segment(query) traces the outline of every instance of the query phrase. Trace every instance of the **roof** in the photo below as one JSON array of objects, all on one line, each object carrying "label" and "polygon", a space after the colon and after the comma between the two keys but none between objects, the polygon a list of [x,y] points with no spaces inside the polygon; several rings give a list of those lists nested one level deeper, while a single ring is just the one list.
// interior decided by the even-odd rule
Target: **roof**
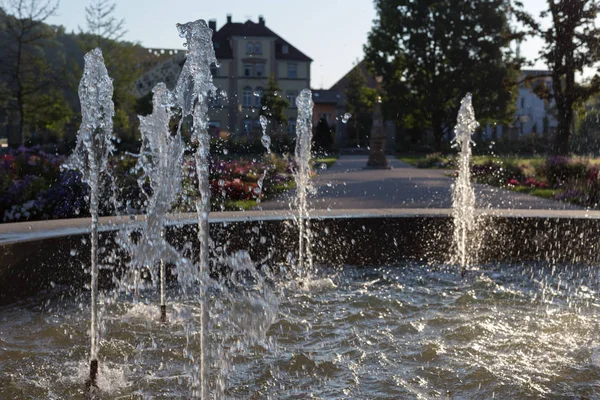
[{"label": "roof", "polygon": [[[215,54],[218,59],[233,59],[233,53],[229,39],[236,36],[249,37],[263,37],[276,38],[275,43],[275,58],[283,60],[304,61],[310,62],[312,59],[278,35],[266,26],[262,17],[258,23],[248,20],[244,23],[232,22],[229,16],[227,23],[214,33],[213,38],[213,42],[215,45]],[[285,55],[282,50],[284,45],[288,45],[288,51]]]},{"label": "roof", "polygon": [[377,88],[378,84],[374,76],[369,72],[367,68],[366,61],[362,60],[347,73],[330,88],[330,90],[335,90],[339,92],[345,93],[348,83],[348,79],[350,74],[355,68],[359,68],[366,80],[366,86],[370,88]]}]

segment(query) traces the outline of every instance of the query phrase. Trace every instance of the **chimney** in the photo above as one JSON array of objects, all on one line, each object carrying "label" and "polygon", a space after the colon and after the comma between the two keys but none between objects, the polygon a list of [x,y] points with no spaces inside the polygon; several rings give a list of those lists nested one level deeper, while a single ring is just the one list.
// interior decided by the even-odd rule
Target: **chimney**
[{"label": "chimney", "polygon": [[232,23],[232,16],[231,14],[227,14],[227,23]]},{"label": "chimney", "polygon": [[264,26],[265,24],[265,20],[263,16],[261,15],[259,15],[259,24]]},{"label": "chimney", "polygon": [[216,32],[216,21],[215,19],[211,19],[210,21],[209,19],[208,25],[211,30],[213,30],[213,32]]}]

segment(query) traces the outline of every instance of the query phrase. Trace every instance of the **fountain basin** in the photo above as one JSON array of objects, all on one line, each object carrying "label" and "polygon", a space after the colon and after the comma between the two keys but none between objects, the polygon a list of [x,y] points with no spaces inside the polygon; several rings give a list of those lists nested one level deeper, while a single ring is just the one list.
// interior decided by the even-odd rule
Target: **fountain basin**
[{"label": "fountain basin", "polygon": [[[400,261],[417,261],[423,263],[446,263],[452,253],[452,222],[450,210],[440,209],[370,209],[361,210],[317,211],[311,215],[311,228],[314,234],[313,245],[316,263],[331,266],[351,265],[356,266],[392,265]],[[77,219],[7,224],[0,224],[0,304],[7,304],[58,285],[68,290],[80,291],[88,280],[90,245],[88,219]],[[600,239],[600,212],[589,211],[520,210],[502,211],[479,210],[476,217],[480,222],[481,248],[477,250],[477,260],[481,263],[508,263],[538,261],[553,265],[557,263],[595,265],[599,263],[600,254],[597,250]],[[248,250],[253,260],[272,265],[287,262],[297,251],[297,233],[290,212],[261,211],[212,213],[210,221],[213,247],[224,249],[229,253],[241,250]],[[106,277],[99,282],[105,289],[112,282],[107,276],[122,265],[122,260],[113,256],[116,232],[125,227],[132,229],[142,224],[144,216],[100,218],[101,263]],[[186,243],[195,244],[197,219],[194,214],[177,214],[169,219],[166,235],[170,242],[180,248]]]}]

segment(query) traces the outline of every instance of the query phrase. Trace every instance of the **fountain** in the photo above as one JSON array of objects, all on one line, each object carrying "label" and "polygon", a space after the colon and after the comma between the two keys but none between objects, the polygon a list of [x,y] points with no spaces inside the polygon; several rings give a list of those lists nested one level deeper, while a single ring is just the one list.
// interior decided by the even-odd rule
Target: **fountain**
[{"label": "fountain", "polygon": [[96,48],[85,55],[84,73],[79,86],[79,97],[81,102],[82,116],[82,122],[77,137],[77,144],[73,154],[66,165],[69,168],[78,170],[90,188],[91,242],[91,280],[90,359],[90,371],[86,386],[91,389],[96,386],[98,367],[98,316],[97,307],[98,285],[98,219],[100,180],[106,169],[109,157],[114,152],[113,139],[113,124],[112,119],[115,113],[112,100],[113,86],[105,66],[101,50]]},{"label": "fountain", "polygon": [[[147,216],[138,244],[132,251],[132,259],[137,264],[136,268],[150,266],[151,273],[154,266],[159,265],[160,307],[161,319],[166,321],[166,262],[181,265],[183,258],[164,238],[164,225],[168,214],[177,200],[180,191],[181,169],[185,147],[179,130],[175,135],[171,135],[169,126],[172,116],[172,95],[164,83],[159,83],[153,90],[153,113],[146,117],[140,116],[140,129],[142,137],[142,144],[137,167],[144,171],[138,180],[138,184],[148,199]],[[181,270],[178,275],[181,284],[185,286],[185,275]],[[148,180],[149,188],[145,187]]]},{"label": "fountain", "polygon": [[[294,215],[261,212],[209,214],[207,108],[206,99],[213,89],[209,66],[216,61],[211,45],[211,32],[202,20],[178,26],[188,46],[188,58],[173,94],[162,85],[155,86],[152,115],[140,118],[144,140],[138,164],[153,190],[147,192],[149,213],[143,222],[98,216],[100,177],[107,172],[107,157],[112,151],[112,86],[98,49],[86,55],[86,67],[80,88],[83,116],[76,151],[67,165],[80,171],[90,187],[91,232],[87,219],[0,225],[0,293],[2,325],[0,329],[0,398],[78,398],[82,396],[81,380],[88,379],[88,390],[109,398],[150,398],[166,395],[179,398],[413,398],[443,397],[474,398],[595,398],[599,395],[600,339],[597,322],[600,308],[597,243],[600,223],[599,212],[500,211],[486,214],[476,209],[467,169],[471,152],[469,142],[476,125],[469,95],[463,101],[455,133],[461,153],[460,173],[455,188],[456,210],[344,210],[308,213],[312,100],[308,89],[298,96],[298,137],[296,147],[298,198]],[[99,279],[109,287],[119,268],[99,268],[99,258],[117,250],[126,230],[138,230],[140,239],[131,244],[131,262],[111,256],[116,267],[127,261],[132,269],[148,268],[154,281],[159,280],[161,311],[166,308],[165,264],[174,264],[180,291],[171,290],[169,319],[161,322],[143,313],[135,315],[128,303],[113,295],[104,301],[105,317],[98,320]],[[170,212],[182,155],[181,132],[191,118],[200,197],[196,201],[197,215],[165,216]],[[468,249],[475,216],[484,219],[477,273],[458,278],[447,256],[455,250],[463,270],[474,265]],[[289,269],[299,267],[300,278],[330,277],[336,285],[315,285],[300,291],[290,283]],[[80,278],[91,263],[91,322]],[[177,133],[170,133],[171,105],[183,110]],[[199,264],[178,255],[199,241]],[[323,267],[317,274],[312,265],[313,255]],[[297,222],[299,231],[286,229],[292,220]],[[270,137],[262,140],[268,153]],[[221,273],[211,280],[208,272]],[[36,295],[24,300],[23,292]],[[297,252],[298,263],[289,262]]]},{"label": "fountain", "polygon": [[464,275],[470,261],[469,257],[474,251],[473,242],[472,238],[475,228],[475,196],[471,181],[470,165],[472,152],[471,150],[472,136],[479,125],[475,119],[474,110],[472,106],[472,95],[469,93],[462,99],[455,129],[455,134],[454,145],[459,149],[458,176],[454,184],[452,197],[453,203],[454,231],[454,240],[456,253],[461,270],[461,274]]},{"label": "fountain", "polygon": [[312,94],[309,89],[303,89],[296,99],[296,104],[298,108],[298,115],[296,129],[295,164],[294,177],[297,189],[297,193],[294,201],[294,205],[298,213],[297,217],[298,235],[298,270],[300,279],[307,279],[313,272],[313,262],[310,238],[310,225],[308,205],[308,196],[311,192],[312,186],[310,181],[311,177],[311,172],[310,161],[312,157],[312,113],[313,105]]}]

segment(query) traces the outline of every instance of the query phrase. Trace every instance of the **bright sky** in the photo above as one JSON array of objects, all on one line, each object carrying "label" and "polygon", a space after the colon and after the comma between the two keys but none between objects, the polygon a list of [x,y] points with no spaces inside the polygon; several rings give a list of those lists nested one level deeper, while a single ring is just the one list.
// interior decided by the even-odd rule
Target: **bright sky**
[{"label": "bright sky", "polygon": [[[250,19],[256,22],[259,15],[264,16],[268,27],[312,58],[312,88],[328,88],[350,70],[354,63],[363,57],[363,48],[375,17],[375,12],[372,0],[213,0],[116,0],[115,17],[125,19],[127,33],[123,39],[134,42],[138,42],[147,47],[170,48],[184,48],[175,28],[176,23],[199,19],[217,19],[217,29],[225,23],[227,14],[232,14],[233,22],[243,22]],[[85,12],[86,0],[60,0],[58,15],[49,19],[48,23],[64,25],[69,31],[85,27]],[[530,58],[537,56],[541,42],[531,40],[521,45],[522,54]],[[537,16],[545,4],[545,0],[523,0],[525,8]],[[538,63],[535,68],[543,68],[544,64]]]}]

